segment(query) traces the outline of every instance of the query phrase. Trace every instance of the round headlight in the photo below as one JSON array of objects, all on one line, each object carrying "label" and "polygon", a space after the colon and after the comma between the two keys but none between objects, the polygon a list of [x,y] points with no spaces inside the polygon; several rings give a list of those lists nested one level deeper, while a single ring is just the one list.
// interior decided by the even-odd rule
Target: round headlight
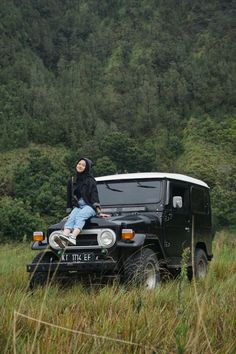
[{"label": "round headlight", "polygon": [[103,230],[98,236],[98,244],[103,247],[107,247],[108,248],[113,246],[116,240],[116,236],[114,232],[115,231],[109,230]]}]

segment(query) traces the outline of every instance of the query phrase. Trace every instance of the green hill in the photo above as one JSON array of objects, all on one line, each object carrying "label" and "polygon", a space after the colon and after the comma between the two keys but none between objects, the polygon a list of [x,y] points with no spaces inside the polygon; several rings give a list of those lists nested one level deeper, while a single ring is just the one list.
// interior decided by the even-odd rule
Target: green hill
[{"label": "green hill", "polygon": [[[234,206],[236,201],[235,174],[236,159],[235,78],[235,40],[233,24],[235,14],[234,1],[183,1],[167,0],[163,1],[141,0],[112,1],[42,0],[32,1],[2,0],[0,6],[1,49],[0,64],[0,148],[2,153],[1,162],[11,154],[10,163],[15,166],[20,160],[22,149],[30,149],[33,144],[46,146],[50,149],[67,149],[68,155],[64,167],[70,169],[77,155],[86,154],[96,162],[95,174],[113,173],[117,171],[173,171],[185,173],[204,179],[212,188],[214,208],[218,223],[225,226],[236,224]],[[11,178],[3,163],[0,168],[0,176],[4,176],[0,187],[1,197],[17,197],[14,191],[18,187],[13,177],[11,189],[7,181]]]}]

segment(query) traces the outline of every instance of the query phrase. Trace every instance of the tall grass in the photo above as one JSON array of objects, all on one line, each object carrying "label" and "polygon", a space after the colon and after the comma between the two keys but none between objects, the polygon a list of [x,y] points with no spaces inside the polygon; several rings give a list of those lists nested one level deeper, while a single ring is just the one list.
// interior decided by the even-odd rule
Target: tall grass
[{"label": "tall grass", "polygon": [[207,277],[202,281],[197,282],[196,287],[184,278],[168,281],[154,291],[148,291],[137,289],[127,289],[115,282],[111,285],[101,286],[84,286],[78,284],[62,289],[55,283],[31,293],[27,291],[28,279],[25,265],[31,261],[35,254],[27,244],[21,245],[6,245],[0,247],[0,290],[1,317],[0,322],[0,344],[1,352],[7,353],[105,353],[207,353],[232,354],[236,352],[236,235],[220,232],[214,242],[214,257]]}]

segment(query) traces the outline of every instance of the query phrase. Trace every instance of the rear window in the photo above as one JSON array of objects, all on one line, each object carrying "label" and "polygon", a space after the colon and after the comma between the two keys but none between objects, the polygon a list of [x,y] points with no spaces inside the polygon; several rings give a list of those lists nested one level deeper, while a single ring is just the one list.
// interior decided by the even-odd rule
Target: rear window
[{"label": "rear window", "polygon": [[193,213],[205,214],[209,214],[209,196],[208,191],[204,190],[206,189],[195,188],[197,187],[192,187],[192,194],[191,192],[192,200],[192,209]]},{"label": "rear window", "polygon": [[116,181],[98,182],[97,186],[101,205],[105,206],[112,205],[120,204],[125,205],[131,205],[153,203],[158,203],[161,199],[161,181],[157,180],[148,180],[140,180]]}]

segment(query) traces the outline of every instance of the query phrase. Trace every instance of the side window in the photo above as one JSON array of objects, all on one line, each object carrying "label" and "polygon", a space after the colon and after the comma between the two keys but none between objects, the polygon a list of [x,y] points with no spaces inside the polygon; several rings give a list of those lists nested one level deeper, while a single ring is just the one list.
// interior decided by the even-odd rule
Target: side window
[{"label": "side window", "polygon": [[193,213],[202,214],[209,214],[209,196],[207,191],[203,189],[195,187],[192,187],[191,192],[192,209]]},{"label": "side window", "polygon": [[[170,200],[172,207],[173,211],[177,212],[178,213],[185,213],[189,211],[189,205],[190,207],[189,198],[189,188],[187,184],[175,183],[171,183],[170,186]],[[179,207],[173,207],[173,201],[175,198],[173,197],[181,197],[182,199],[182,207],[178,208]]]}]

